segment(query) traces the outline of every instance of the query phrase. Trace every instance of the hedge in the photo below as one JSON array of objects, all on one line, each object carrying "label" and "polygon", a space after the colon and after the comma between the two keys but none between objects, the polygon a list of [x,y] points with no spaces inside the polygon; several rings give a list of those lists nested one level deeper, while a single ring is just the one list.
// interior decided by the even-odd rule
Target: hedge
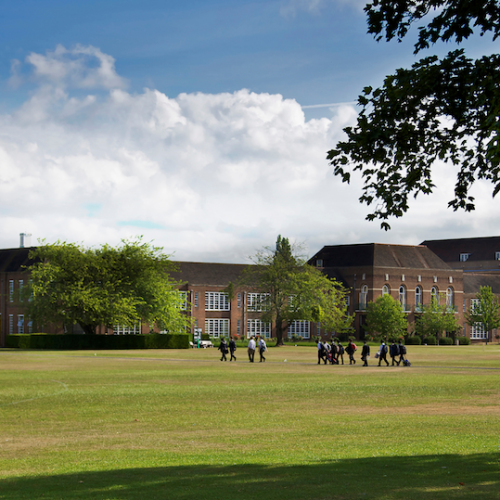
[{"label": "hedge", "polygon": [[470,338],[463,336],[465,337],[457,337],[459,341],[459,345],[470,345],[471,343],[471,342]]},{"label": "hedge", "polygon": [[437,345],[437,340],[435,336],[428,336],[423,339],[424,344],[431,345]]},{"label": "hedge", "polygon": [[421,337],[416,335],[412,336],[410,336],[406,337],[405,342],[406,345],[421,345]]},{"label": "hedge", "polygon": [[81,335],[25,334],[15,334],[6,336],[6,348],[65,350],[79,350],[90,349],[94,350],[157,349],[185,349],[189,348],[190,334],[184,334],[175,335],[165,334],[127,335]]}]

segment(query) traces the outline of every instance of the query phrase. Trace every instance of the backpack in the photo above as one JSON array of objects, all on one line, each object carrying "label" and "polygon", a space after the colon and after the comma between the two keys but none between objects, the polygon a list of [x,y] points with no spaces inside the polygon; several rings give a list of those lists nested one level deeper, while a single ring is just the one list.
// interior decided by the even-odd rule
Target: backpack
[{"label": "backpack", "polygon": [[400,354],[406,355],[407,351],[406,347],[405,345],[401,345],[400,348]]},{"label": "backpack", "polygon": [[405,366],[410,367],[411,365],[411,363],[407,360],[403,360],[404,367]]},{"label": "backpack", "polygon": [[343,346],[339,346],[339,354],[342,355],[344,354],[345,350]]},{"label": "backpack", "polygon": [[386,353],[388,352],[388,348],[387,345],[384,345],[383,348],[383,352]]}]

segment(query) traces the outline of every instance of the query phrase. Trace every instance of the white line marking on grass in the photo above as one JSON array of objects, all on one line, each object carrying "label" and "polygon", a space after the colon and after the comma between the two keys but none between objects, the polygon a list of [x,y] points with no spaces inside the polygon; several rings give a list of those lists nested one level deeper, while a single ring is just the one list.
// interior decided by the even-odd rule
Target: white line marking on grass
[{"label": "white line marking on grass", "polygon": [[51,380],[49,381],[54,382],[63,386],[63,390],[59,392],[52,394],[44,395],[33,398],[7,403],[0,404],[0,406],[6,406],[19,404],[28,402],[40,399],[59,395],[64,393],[68,391],[68,386],[64,383],[60,381],[55,380]]}]

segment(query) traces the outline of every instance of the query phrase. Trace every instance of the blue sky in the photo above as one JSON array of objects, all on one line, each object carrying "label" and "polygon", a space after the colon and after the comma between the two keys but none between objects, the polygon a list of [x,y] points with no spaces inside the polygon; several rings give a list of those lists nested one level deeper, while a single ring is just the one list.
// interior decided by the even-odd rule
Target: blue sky
[{"label": "blue sky", "polygon": [[[452,171],[440,166],[441,190],[431,197],[417,201],[406,218],[393,222],[392,232],[381,232],[378,224],[365,222],[366,208],[359,205],[360,183],[347,186],[334,177],[324,156],[343,137],[342,128],[355,122],[357,108],[353,103],[365,85],[380,86],[385,75],[414,62],[412,36],[403,43],[377,43],[367,33],[362,0],[209,1],[109,0],[92,1],[20,0],[3,4],[0,24],[0,246],[16,246],[19,232],[29,232],[36,239],[78,241],[92,246],[142,234],[182,260],[242,262],[258,248],[272,244],[279,233],[305,243],[312,254],[323,245],[372,241],[416,244],[425,239],[497,234],[494,218],[497,202],[491,199],[489,186],[477,185],[476,197],[481,200],[476,214],[450,213],[444,201],[450,197]],[[471,56],[494,50],[490,40],[475,40],[467,45]],[[429,53],[441,53],[453,47],[436,47]]]}]

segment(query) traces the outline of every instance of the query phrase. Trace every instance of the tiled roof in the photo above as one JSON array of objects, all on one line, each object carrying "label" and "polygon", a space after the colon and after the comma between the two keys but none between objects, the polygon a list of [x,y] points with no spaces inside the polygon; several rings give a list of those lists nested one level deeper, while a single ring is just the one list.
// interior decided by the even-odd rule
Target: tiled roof
[{"label": "tiled roof", "polygon": [[464,273],[463,277],[463,281],[464,293],[469,294],[475,294],[479,292],[481,286],[489,286],[494,294],[500,294],[500,275],[495,274],[473,273]]},{"label": "tiled roof", "polygon": [[28,255],[31,248],[14,248],[12,249],[0,249],[0,272],[20,272],[24,271],[24,266],[30,265],[34,262],[29,259]]},{"label": "tiled roof", "polygon": [[495,259],[495,252],[500,252],[500,236],[495,236],[491,237],[469,238],[438,240],[428,240],[421,242],[446,262],[460,262],[460,254],[466,253],[470,254],[468,261],[486,261]]},{"label": "tiled roof", "polygon": [[180,271],[171,274],[174,279],[186,282],[190,285],[195,285],[226,286],[231,282],[236,283],[239,279],[247,265],[241,264],[207,263],[185,262],[175,262]]},{"label": "tiled roof", "polygon": [[333,267],[337,268],[348,267],[363,267],[368,266],[396,268],[437,269],[450,269],[450,266],[444,262],[436,255],[426,247],[422,246],[396,245],[372,243],[368,244],[343,245],[335,246],[325,246],[311,258],[309,262],[314,265],[317,259],[323,259],[323,267]]}]

